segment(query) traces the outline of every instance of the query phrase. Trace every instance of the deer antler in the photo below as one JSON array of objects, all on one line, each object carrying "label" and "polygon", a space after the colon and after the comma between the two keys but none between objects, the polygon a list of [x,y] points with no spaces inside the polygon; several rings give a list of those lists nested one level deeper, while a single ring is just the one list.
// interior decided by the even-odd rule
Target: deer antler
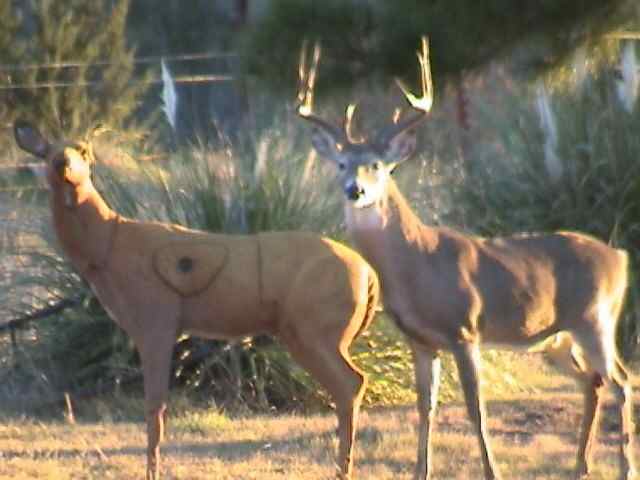
[{"label": "deer antler", "polygon": [[396,82],[411,105],[416,109],[428,113],[432,107],[433,101],[433,88],[429,56],[429,45],[427,37],[422,36],[422,52],[416,52],[420,66],[422,97],[417,97],[410,92],[402,80],[396,78]]},{"label": "deer antler", "polygon": [[[354,138],[351,128],[355,105],[349,105],[346,111],[343,129],[322,119],[313,113],[313,104],[314,90],[321,50],[320,44],[316,41],[314,45],[311,65],[307,69],[307,42],[305,41],[302,47],[299,64],[299,81],[297,113],[303,118],[310,121],[330,135],[339,144],[348,144],[363,143],[364,139]],[[410,104],[417,112],[414,116],[403,120],[397,121],[381,130],[376,137],[374,144],[383,147],[387,145],[398,135],[404,131],[411,129],[423,121],[433,104],[433,89],[429,57],[429,45],[426,37],[422,37],[422,49],[416,54],[420,65],[421,83],[421,96],[414,95],[399,78],[396,82]]]},{"label": "deer antler", "polygon": [[298,71],[299,79],[299,88],[297,98],[298,102],[297,113],[303,118],[310,121],[333,137],[336,142],[345,144],[350,142],[346,131],[322,119],[313,113],[313,104],[314,90],[320,56],[321,56],[321,47],[318,41],[314,42],[312,63],[307,71],[307,43],[305,39],[301,51]]},{"label": "deer antler", "polygon": [[365,139],[361,136],[356,137],[353,133],[353,118],[358,104],[349,104],[346,109],[345,113],[344,126],[344,131],[349,142],[353,144],[360,144],[365,143]]},{"label": "deer antler", "polygon": [[425,119],[427,114],[431,109],[433,102],[433,88],[429,56],[429,45],[427,37],[422,36],[422,49],[417,54],[418,60],[420,65],[421,87],[421,96],[419,97],[410,92],[402,80],[396,78],[396,82],[413,109],[417,110],[416,114],[404,120],[399,121],[382,129],[377,135],[375,143],[382,146],[386,145],[390,142],[398,135],[404,131],[412,129]]}]

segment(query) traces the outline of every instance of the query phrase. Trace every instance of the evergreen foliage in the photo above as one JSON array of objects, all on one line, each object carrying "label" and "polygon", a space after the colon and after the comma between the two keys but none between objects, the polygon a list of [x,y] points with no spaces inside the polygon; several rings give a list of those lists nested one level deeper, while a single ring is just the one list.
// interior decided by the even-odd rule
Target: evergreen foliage
[{"label": "evergreen foliage", "polygon": [[[13,41],[24,52],[17,63],[28,64],[55,64],[49,67],[21,69],[14,72],[11,83],[30,86],[26,89],[8,90],[5,94],[11,117],[22,115],[35,119],[43,128],[58,136],[83,134],[100,122],[116,128],[122,127],[138,107],[138,102],[148,87],[145,75],[135,78],[134,51],[126,43],[126,24],[130,0],[104,0],[88,2],[81,0],[63,2],[44,0],[29,4],[32,8],[24,9],[19,25],[14,25]],[[13,21],[18,22],[19,17],[14,14]]]},{"label": "evergreen foliage", "polygon": [[[638,5],[629,0],[529,0],[525,1],[495,0],[480,2],[465,0],[447,0],[427,2],[416,0],[401,0],[390,2],[374,2],[327,0],[320,3],[312,0],[283,0],[272,3],[265,17],[256,24],[245,40],[241,50],[248,70],[266,78],[274,87],[292,89],[299,52],[304,39],[321,41],[324,49],[322,76],[330,79],[330,88],[356,84],[358,80],[372,76],[414,78],[415,51],[422,35],[430,37],[433,68],[437,84],[443,85],[445,79],[454,78],[466,70],[476,68],[534,43],[537,49],[530,51],[524,66],[533,70],[556,65],[577,46],[599,39],[602,34],[625,24]],[[283,78],[283,72],[293,72]]]},{"label": "evergreen foliage", "polygon": [[190,0],[187,9],[183,0],[165,0],[161,2],[154,0],[137,0],[131,4],[129,22],[130,36],[135,41],[143,55],[164,55],[194,53],[199,53],[209,50],[210,46],[224,50],[228,48],[231,34],[229,14],[220,8],[219,2],[208,0]]},{"label": "evergreen foliage", "polygon": [[[0,2],[0,59],[2,59],[2,63],[11,64],[16,64],[20,62],[22,53],[24,49],[24,44],[18,40],[18,32],[22,23],[20,18],[14,8],[12,2],[8,1],[6,2]],[[0,90],[0,123],[5,124],[9,122],[13,115],[12,107],[7,100],[8,96],[7,91]],[[11,82],[12,80],[14,71],[0,71],[0,85]]]}]

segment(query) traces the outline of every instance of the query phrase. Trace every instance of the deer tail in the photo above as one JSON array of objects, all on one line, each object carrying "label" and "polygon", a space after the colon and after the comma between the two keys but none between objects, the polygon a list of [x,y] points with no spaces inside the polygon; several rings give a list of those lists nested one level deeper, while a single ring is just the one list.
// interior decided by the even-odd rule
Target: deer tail
[{"label": "deer tail", "polygon": [[363,320],[359,329],[355,337],[356,338],[362,334],[371,324],[375,316],[376,312],[380,310],[378,306],[380,298],[380,286],[378,277],[375,271],[369,267],[368,270],[368,289],[366,310],[365,311]]}]

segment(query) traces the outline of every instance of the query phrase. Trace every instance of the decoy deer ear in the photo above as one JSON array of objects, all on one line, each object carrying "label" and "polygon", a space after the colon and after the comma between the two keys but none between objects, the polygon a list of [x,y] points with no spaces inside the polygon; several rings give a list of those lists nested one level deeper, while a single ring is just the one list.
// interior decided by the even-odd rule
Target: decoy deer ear
[{"label": "decoy deer ear", "polygon": [[19,147],[23,150],[39,158],[46,158],[50,150],[50,142],[40,133],[36,127],[25,121],[21,120],[16,120],[14,124],[14,136]]}]

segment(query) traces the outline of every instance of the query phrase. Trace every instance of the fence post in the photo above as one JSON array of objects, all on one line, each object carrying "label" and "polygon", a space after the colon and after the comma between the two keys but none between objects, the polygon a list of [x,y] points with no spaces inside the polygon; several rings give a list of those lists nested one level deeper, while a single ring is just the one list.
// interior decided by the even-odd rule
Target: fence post
[{"label": "fence post", "polygon": [[12,350],[12,354],[14,361],[16,361],[17,353],[17,344],[16,329],[14,325],[10,325],[10,334]]},{"label": "fence post", "polygon": [[70,394],[68,392],[64,392],[64,396],[66,408],[65,418],[67,423],[71,424],[75,424],[75,418],[73,410],[73,406],[72,406]]}]

